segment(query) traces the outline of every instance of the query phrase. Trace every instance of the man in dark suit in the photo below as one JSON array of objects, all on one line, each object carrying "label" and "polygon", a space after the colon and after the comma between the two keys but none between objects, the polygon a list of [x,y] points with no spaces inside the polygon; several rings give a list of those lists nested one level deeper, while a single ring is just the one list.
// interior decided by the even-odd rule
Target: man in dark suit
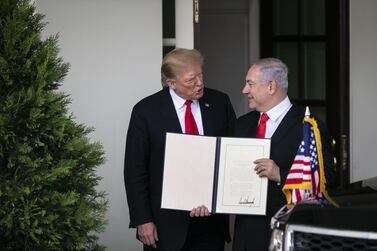
[{"label": "man in dark suit", "polygon": [[[228,222],[228,217],[224,215],[209,215],[206,205],[193,205],[193,209],[190,213],[183,211],[160,209],[161,200],[165,138],[166,132],[184,133],[187,129],[185,123],[186,107],[190,105],[198,134],[212,136],[229,136],[235,120],[235,114],[228,96],[220,92],[203,87],[202,70],[203,58],[197,50],[175,49],[164,57],[161,68],[162,81],[165,88],[157,93],[143,99],[134,106],[131,117],[127,135],[124,173],[126,189],[130,215],[130,227],[137,227],[137,238],[144,243],[144,250],[184,250],[223,251],[225,240],[229,237]],[[185,100],[192,100],[192,104],[187,104]]]},{"label": "man in dark suit", "polygon": [[[260,159],[255,161],[255,171],[259,176],[268,178],[268,191],[266,216],[252,216],[240,215],[236,216],[233,249],[235,251],[241,251],[250,250],[263,251],[268,250],[268,245],[270,237],[270,231],[269,227],[271,218],[286,202],[282,189],[302,139],[304,110],[291,103],[287,95],[288,85],[288,71],[287,67],[281,60],[273,58],[266,58],[258,61],[250,67],[246,77],[246,84],[242,92],[248,97],[249,107],[254,110],[239,118],[236,122],[234,133],[235,137],[256,137],[257,128],[263,113],[267,114],[267,119],[264,137],[271,138],[271,146],[270,159]],[[319,122],[322,139],[322,143],[324,158],[326,181],[331,182],[333,174],[333,159],[330,142],[327,131],[323,124]]]}]

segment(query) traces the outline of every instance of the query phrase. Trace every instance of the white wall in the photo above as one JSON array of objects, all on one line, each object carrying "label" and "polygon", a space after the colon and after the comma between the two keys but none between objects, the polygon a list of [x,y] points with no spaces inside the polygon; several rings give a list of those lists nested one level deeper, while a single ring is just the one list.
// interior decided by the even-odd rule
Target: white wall
[{"label": "white wall", "polygon": [[352,182],[377,177],[376,159],[377,141],[376,124],[377,126],[377,104],[376,100],[377,86],[377,77],[376,79],[377,66],[376,62],[377,58],[377,34],[376,30],[377,24],[377,0],[351,0],[350,3],[350,120],[350,140],[351,171],[350,176]]},{"label": "white wall", "polygon": [[175,46],[179,48],[194,48],[194,37],[193,14],[193,0],[175,0],[175,22],[176,30],[175,28],[176,38],[176,42]]},{"label": "white wall", "polygon": [[91,136],[94,141],[100,141],[104,145],[106,153],[106,163],[98,169],[98,174],[104,177],[98,189],[104,190],[109,194],[110,206],[107,214],[108,224],[106,230],[101,236],[101,242],[107,246],[107,250],[115,251],[128,250],[126,251],[142,250],[141,245],[135,240],[135,230],[128,228],[129,221],[123,177],[123,169],[125,138],[132,106],[143,97],[156,91],[161,88],[159,71],[162,55],[162,4],[160,0],[35,0],[38,11],[44,13],[48,22],[44,34],[53,34],[60,33],[59,43],[64,61],[72,65],[61,89],[72,96],[72,103],[70,107],[78,122],[95,127],[95,131]]}]

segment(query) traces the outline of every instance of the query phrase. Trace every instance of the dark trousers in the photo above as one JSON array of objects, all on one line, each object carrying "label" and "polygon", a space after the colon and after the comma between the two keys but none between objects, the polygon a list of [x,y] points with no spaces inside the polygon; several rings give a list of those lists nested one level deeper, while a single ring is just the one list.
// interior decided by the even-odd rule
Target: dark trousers
[{"label": "dark trousers", "polygon": [[240,215],[236,216],[234,236],[233,245],[233,251],[267,251],[269,243],[271,233],[269,228],[269,224],[270,220],[265,216],[253,216]]},{"label": "dark trousers", "polygon": [[169,250],[155,249],[152,247],[144,245],[144,251],[224,251],[225,244],[225,240],[224,233],[221,231],[219,232],[211,230],[212,231],[208,231],[207,227],[207,223],[205,219],[199,218],[191,218],[190,221],[188,232],[185,242],[182,248],[178,250]]}]

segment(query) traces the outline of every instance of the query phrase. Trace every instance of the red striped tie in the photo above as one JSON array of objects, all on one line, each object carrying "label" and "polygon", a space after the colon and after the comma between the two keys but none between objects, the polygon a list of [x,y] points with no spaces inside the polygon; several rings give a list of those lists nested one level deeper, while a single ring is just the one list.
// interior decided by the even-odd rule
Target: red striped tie
[{"label": "red striped tie", "polygon": [[266,127],[266,123],[269,118],[267,114],[265,113],[263,113],[261,117],[260,122],[257,128],[256,134],[256,138],[265,138]]},{"label": "red striped tie", "polygon": [[188,134],[198,135],[199,134],[197,126],[195,120],[191,111],[191,106],[192,100],[186,100],[185,105],[186,103],[185,120],[185,133]]}]

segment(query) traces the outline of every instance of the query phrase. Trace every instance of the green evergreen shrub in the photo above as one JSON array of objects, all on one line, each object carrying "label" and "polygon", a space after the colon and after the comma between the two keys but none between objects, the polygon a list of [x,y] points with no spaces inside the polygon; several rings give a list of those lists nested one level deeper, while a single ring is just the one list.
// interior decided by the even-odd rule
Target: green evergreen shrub
[{"label": "green evergreen shrub", "polygon": [[75,122],[67,107],[70,101],[69,96],[59,91],[58,88],[68,71],[69,65],[58,56],[57,36],[52,36],[42,41],[41,32],[45,25],[42,21],[43,15],[36,13],[35,8],[28,0],[0,0],[0,250],[100,250],[104,248],[98,244],[97,234],[102,231],[105,225],[104,215],[107,207],[106,193],[95,190],[100,179],[96,174],[95,169],[104,162],[104,152],[101,144],[89,142],[88,135],[93,129]]}]

